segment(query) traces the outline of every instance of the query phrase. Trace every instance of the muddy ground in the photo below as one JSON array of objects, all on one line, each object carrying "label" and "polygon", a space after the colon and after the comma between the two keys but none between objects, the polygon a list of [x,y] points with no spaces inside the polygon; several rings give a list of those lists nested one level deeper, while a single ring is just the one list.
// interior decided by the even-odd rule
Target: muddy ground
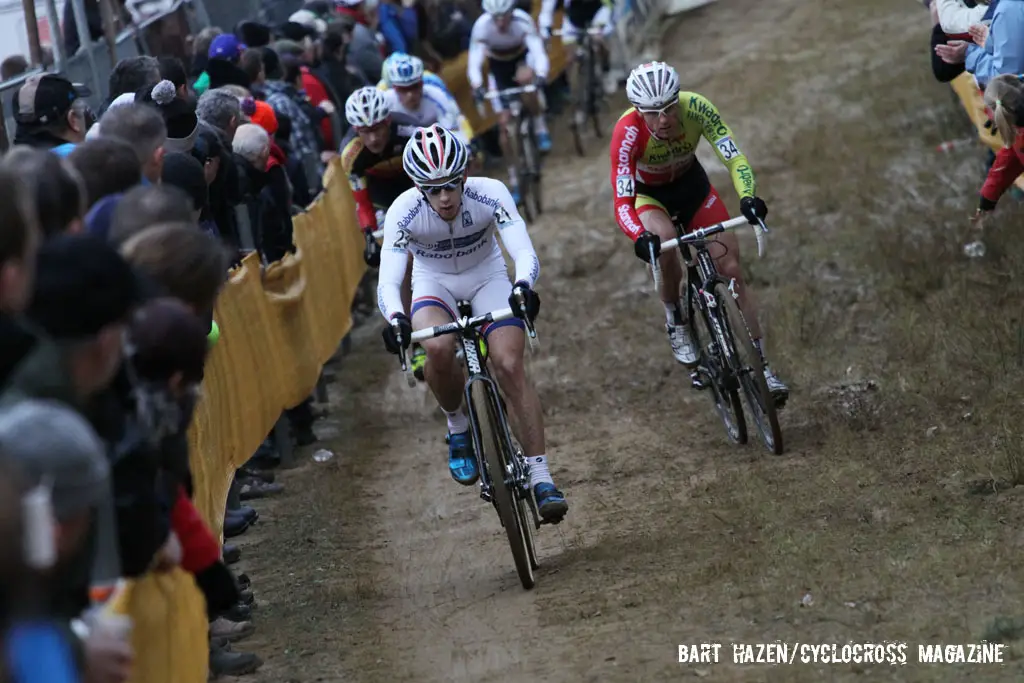
[{"label": "muddy ground", "polygon": [[[410,389],[379,342],[379,321],[358,329],[331,391],[332,415],[316,427],[335,459],[280,474],[288,492],[258,505],[263,520],[239,541],[259,600],[256,636],[235,648],[257,651],[267,660],[255,681],[463,682],[641,682],[699,678],[724,681],[1021,680],[1020,646],[1009,642],[1005,665],[919,665],[917,643],[968,643],[992,636],[994,619],[1024,614],[1021,574],[1021,420],[1024,332],[1020,322],[1024,250],[1016,240],[1022,209],[1008,197],[1002,202],[984,262],[961,256],[962,232],[982,178],[981,150],[970,146],[943,157],[935,145],[971,134],[949,88],[933,81],[928,64],[928,17],[917,2],[886,0],[721,0],[685,16],[667,33],[664,56],[680,69],[684,86],[704,93],[718,106],[753,164],[773,229],[767,258],[757,262],[750,237],[742,237],[746,271],[761,303],[770,356],[794,394],[782,417],[788,452],[777,458],[753,441],[744,448],[728,444],[707,396],[688,389],[686,373],[672,363],[649,278],[609,216],[606,138],[582,161],[565,152],[565,139],[548,162],[548,211],[530,231],[541,257],[541,352],[530,362],[545,406],[553,473],[572,505],[566,522],[539,535],[541,565],[536,590],[521,590],[497,516],[470,490],[454,485],[445,470],[444,420],[424,388]],[[679,665],[678,644],[722,641],[724,662],[732,660],[729,642],[907,641],[908,665]],[[738,204],[724,171],[705,146],[701,156],[734,212]],[[616,99],[606,126],[623,107]]]}]

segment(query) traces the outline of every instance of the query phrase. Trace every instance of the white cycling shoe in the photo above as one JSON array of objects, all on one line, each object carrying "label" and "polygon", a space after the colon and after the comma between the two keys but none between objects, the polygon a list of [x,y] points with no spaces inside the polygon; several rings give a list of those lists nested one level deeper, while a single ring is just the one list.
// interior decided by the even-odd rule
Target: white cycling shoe
[{"label": "white cycling shoe", "polygon": [[777,408],[782,408],[785,404],[789,396],[789,387],[779,379],[771,368],[766,364],[764,367],[764,375],[768,389],[774,400]]},{"label": "white cycling shoe", "polygon": [[697,351],[691,335],[690,328],[688,323],[682,323],[677,325],[672,325],[666,324],[666,331],[668,335],[673,355],[678,362],[685,365],[690,366],[696,365],[698,361]]}]

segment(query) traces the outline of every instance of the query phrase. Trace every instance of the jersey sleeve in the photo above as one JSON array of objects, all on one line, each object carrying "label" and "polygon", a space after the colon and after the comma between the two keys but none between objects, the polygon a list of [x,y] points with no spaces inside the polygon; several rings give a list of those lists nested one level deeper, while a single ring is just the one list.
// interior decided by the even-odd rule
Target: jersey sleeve
[{"label": "jersey sleeve", "polygon": [[690,92],[687,117],[695,117],[701,126],[702,134],[713,147],[718,157],[728,170],[739,198],[754,197],[756,190],[755,179],[747,159],[739,149],[729,128],[714,105],[704,96]]},{"label": "jersey sleeve", "polygon": [[380,266],[378,274],[378,307],[385,320],[390,321],[398,313],[410,314],[404,308],[402,301],[401,288],[408,264],[408,253],[409,233],[407,228],[400,228],[398,224],[408,213],[404,194],[399,196],[385,217]]},{"label": "jersey sleeve", "polygon": [[507,187],[501,181],[493,180],[488,184],[487,192],[498,201],[493,215],[496,231],[502,244],[513,260],[515,268],[515,282],[526,282],[532,289],[539,275],[540,264],[525,224]]},{"label": "jersey sleeve", "polygon": [[483,86],[483,75],[482,70],[486,55],[486,46],[484,42],[485,35],[484,22],[488,18],[486,14],[478,18],[471,31],[470,42],[467,58],[467,78],[471,87],[475,89]]},{"label": "jersey sleeve", "polygon": [[981,189],[981,197],[994,205],[1024,170],[1024,167],[1015,149],[1011,147],[1004,147],[999,150],[993,163],[989,170],[985,181]]},{"label": "jersey sleeve", "polygon": [[376,216],[368,188],[368,179],[358,166],[357,162],[364,148],[362,140],[356,135],[349,140],[342,150],[341,157],[342,167],[347,177],[356,203],[357,217],[360,228],[363,232],[373,232],[378,228]]},{"label": "jersey sleeve", "polygon": [[636,121],[636,114],[629,114],[618,121],[613,132],[610,145],[611,167],[610,179],[614,200],[614,213],[616,222],[621,230],[634,242],[644,229],[636,210],[636,174],[637,160],[642,145],[640,124]]},{"label": "jersey sleeve", "polygon": [[538,17],[538,26],[540,30],[550,29],[553,23],[553,13],[558,0],[543,0]]},{"label": "jersey sleeve", "polygon": [[536,75],[541,78],[547,78],[550,68],[550,62],[545,48],[544,43],[533,22],[532,17],[526,15],[526,20],[529,25],[524,38],[524,42],[532,61]]}]

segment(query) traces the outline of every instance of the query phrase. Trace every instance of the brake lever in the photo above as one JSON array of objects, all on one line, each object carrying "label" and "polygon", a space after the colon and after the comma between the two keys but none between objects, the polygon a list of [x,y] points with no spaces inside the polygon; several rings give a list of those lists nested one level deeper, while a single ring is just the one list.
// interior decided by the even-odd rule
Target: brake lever
[{"label": "brake lever", "polygon": [[759,258],[763,258],[765,251],[765,235],[767,235],[768,231],[767,227],[761,218],[756,216],[757,224],[752,225],[757,245]]},{"label": "brake lever", "polygon": [[520,288],[515,289],[515,297],[521,313],[523,314],[523,318],[527,331],[531,352],[536,352],[538,345],[535,328],[527,313],[525,298]]},{"label": "brake lever", "polygon": [[406,378],[408,384],[411,388],[416,386],[416,380],[411,368],[407,363],[406,354],[406,350],[402,336],[400,326],[396,323],[392,323],[392,329],[394,330],[399,349],[398,354],[402,371]]}]

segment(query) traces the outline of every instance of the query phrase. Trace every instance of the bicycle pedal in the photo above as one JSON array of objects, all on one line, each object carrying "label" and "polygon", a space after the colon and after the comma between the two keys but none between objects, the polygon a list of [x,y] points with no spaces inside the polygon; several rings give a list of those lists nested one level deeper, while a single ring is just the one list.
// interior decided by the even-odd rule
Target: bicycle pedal
[{"label": "bicycle pedal", "polygon": [[703,378],[700,370],[693,370],[690,374],[692,388],[696,390],[702,390],[706,389],[708,385]]}]

